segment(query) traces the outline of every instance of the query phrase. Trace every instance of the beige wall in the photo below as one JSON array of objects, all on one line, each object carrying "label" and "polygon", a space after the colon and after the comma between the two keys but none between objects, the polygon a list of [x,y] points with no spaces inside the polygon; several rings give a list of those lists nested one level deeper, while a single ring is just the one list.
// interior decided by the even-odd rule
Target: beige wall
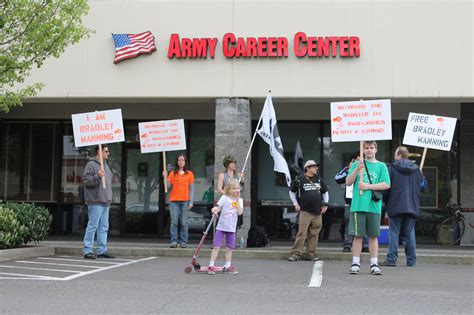
[{"label": "beige wall", "polygon": [[[325,100],[362,97],[416,98],[459,102],[474,98],[473,79],[473,1],[322,1],[269,1],[190,0],[186,1],[127,1],[97,0],[90,2],[90,11],[84,23],[97,31],[91,38],[71,47],[58,59],[50,60],[30,77],[29,82],[43,82],[47,84],[36,100],[67,101],[81,99],[98,100],[102,98],[110,100],[127,98],[136,102],[147,102],[172,98],[189,99],[207,99],[224,96],[263,97],[270,88],[274,97]],[[359,35],[361,42],[361,57],[353,59],[297,59],[292,50],[294,33],[303,31],[312,36]],[[222,54],[221,38],[225,32],[232,32],[239,36],[287,36],[290,42],[288,59],[226,59]],[[219,37],[216,59],[198,60],[170,60],[166,57],[170,33],[179,33],[181,37]],[[149,29],[156,37],[157,52],[113,65],[114,47],[111,33],[138,33]]]}]

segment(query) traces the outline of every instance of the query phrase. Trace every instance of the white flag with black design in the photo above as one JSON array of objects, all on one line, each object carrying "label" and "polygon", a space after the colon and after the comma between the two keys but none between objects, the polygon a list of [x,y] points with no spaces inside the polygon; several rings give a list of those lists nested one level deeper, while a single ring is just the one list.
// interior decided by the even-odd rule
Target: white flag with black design
[{"label": "white flag with black design", "polygon": [[267,96],[262,112],[261,127],[256,131],[263,139],[263,140],[269,144],[270,153],[274,160],[274,171],[280,172],[285,174],[286,180],[288,187],[289,187],[291,183],[291,179],[289,169],[286,161],[284,157],[284,154],[282,142],[278,132],[276,116],[271,97],[270,92]]}]

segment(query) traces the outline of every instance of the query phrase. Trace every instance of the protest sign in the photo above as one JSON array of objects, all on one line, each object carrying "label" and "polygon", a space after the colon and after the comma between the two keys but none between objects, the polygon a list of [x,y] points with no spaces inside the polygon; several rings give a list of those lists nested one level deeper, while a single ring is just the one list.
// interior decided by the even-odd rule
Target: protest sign
[{"label": "protest sign", "polygon": [[[178,119],[176,120],[169,120],[139,123],[140,146],[142,154],[143,153],[163,152],[163,163],[165,170],[167,165],[166,160],[166,151],[186,150],[186,143],[184,125],[184,119]],[[167,192],[167,178],[165,178],[165,192]]]},{"label": "protest sign", "polygon": [[391,100],[372,100],[368,101],[331,102],[331,138],[332,142],[349,142],[358,141],[381,140],[388,140],[392,139],[391,121]]},{"label": "protest sign", "polygon": [[72,119],[75,147],[91,146],[94,145],[120,142],[124,141],[124,133],[121,109],[115,109],[113,110],[99,111],[72,115]]},{"label": "protest sign", "polygon": [[451,148],[452,141],[456,125],[456,118],[416,113],[409,113],[407,124],[403,141],[403,144],[425,148],[423,154],[420,165],[420,169],[422,169],[425,161],[426,153],[428,148],[438,150],[449,151]]},{"label": "protest sign", "polygon": [[[102,172],[104,168],[102,152],[102,144],[120,142],[124,141],[124,133],[121,109],[115,109],[113,110],[99,111],[72,115],[73,132],[74,136],[75,147],[81,147],[86,146],[99,145],[99,160]],[[102,178],[102,184],[104,189],[106,188],[105,177],[104,175]]]},{"label": "protest sign", "polygon": [[[336,102],[331,102],[331,138],[332,142],[351,142],[360,141],[360,160],[364,161],[363,150],[363,141],[378,140],[389,140],[392,138],[391,123],[391,100],[380,100]],[[359,181],[362,182],[362,170],[360,170]],[[362,189],[359,194],[363,194]]]}]

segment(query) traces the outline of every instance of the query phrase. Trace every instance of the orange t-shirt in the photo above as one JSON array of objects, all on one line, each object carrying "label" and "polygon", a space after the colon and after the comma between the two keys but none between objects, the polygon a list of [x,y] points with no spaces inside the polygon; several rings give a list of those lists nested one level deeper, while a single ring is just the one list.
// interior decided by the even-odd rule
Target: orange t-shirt
[{"label": "orange t-shirt", "polygon": [[190,201],[190,190],[189,186],[194,183],[194,175],[189,169],[187,173],[181,174],[177,173],[177,174],[173,171],[169,173],[168,177],[168,181],[171,185],[171,189],[169,197],[169,201]]}]

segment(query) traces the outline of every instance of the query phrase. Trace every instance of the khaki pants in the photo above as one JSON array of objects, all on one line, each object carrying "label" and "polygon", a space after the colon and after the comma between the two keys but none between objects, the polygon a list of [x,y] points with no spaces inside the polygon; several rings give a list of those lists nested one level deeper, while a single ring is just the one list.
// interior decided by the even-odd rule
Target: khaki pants
[{"label": "khaki pants", "polygon": [[296,236],[295,243],[292,249],[292,254],[297,256],[301,256],[303,252],[303,249],[307,236],[308,238],[305,255],[314,256],[316,252],[317,242],[318,244],[319,233],[322,227],[322,215],[317,215],[309,213],[305,211],[300,211],[299,218],[299,227],[298,232]]}]

